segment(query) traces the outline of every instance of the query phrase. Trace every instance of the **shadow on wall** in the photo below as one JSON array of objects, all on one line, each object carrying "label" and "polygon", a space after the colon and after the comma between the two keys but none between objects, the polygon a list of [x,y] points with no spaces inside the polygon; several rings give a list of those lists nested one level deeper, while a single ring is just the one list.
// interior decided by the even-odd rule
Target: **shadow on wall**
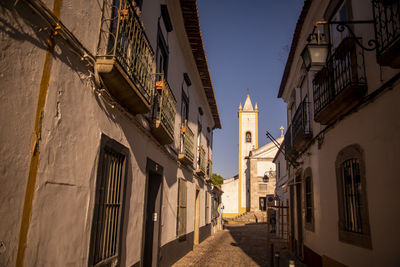
[{"label": "shadow on wall", "polygon": [[[48,47],[48,41],[51,34],[51,31],[46,23],[35,13],[32,10],[24,1],[19,1],[15,7],[13,5],[15,1],[0,1],[0,14],[2,14],[0,18],[0,30],[7,38],[3,38],[3,49],[10,48],[13,41],[24,42],[28,42],[40,49],[46,51]],[[68,66],[80,76],[83,74],[86,76],[90,75],[88,68],[80,59],[77,55],[71,53],[66,44],[65,45],[60,37],[55,39],[56,46],[52,54],[57,59],[61,61]],[[9,40],[7,45],[6,39]],[[20,17],[23,21],[19,19]]]},{"label": "shadow on wall", "polygon": [[251,258],[260,266],[269,266],[267,257],[268,253],[267,244],[267,224],[249,224],[245,225],[226,225],[225,229],[229,230],[229,232],[235,241],[229,245],[233,246],[237,246]]},{"label": "shadow on wall", "polygon": [[250,159],[247,159],[246,164],[246,173],[245,171],[246,177],[246,193],[247,191],[246,198],[246,207],[251,208],[250,205],[250,196],[251,192],[250,177]]}]

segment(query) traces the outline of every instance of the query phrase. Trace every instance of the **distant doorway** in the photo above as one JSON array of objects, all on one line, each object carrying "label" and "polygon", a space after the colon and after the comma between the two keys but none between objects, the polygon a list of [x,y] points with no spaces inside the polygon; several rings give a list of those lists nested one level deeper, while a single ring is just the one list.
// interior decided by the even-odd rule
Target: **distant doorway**
[{"label": "distant doorway", "polygon": [[259,210],[264,211],[266,211],[266,197],[259,197]]},{"label": "distant doorway", "polygon": [[199,189],[196,189],[195,200],[195,213],[194,230],[194,243],[195,245],[199,244],[199,233],[200,215],[200,193]]},{"label": "distant doorway", "polygon": [[296,249],[295,244],[295,230],[294,211],[294,185],[290,185],[289,187],[290,199],[289,211],[290,213],[289,217],[290,219],[290,235],[289,233],[290,240],[290,244],[289,244],[291,252],[294,253],[295,253]]},{"label": "distant doorway", "polygon": [[302,260],[303,256],[303,230],[302,211],[302,192],[301,183],[296,183],[296,205],[297,225],[298,240],[297,245],[297,254]]},{"label": "distant doorway", "polygon": [[161,231],[160,225],[161,215],[162,191],[162,183],[163,179],[162,172],[162,167],[156,163],[149,159],[148,158],[147,167],[147,189],[146,200],[145,221],[143,262],[143,266],[158,266],[159,239]]}]

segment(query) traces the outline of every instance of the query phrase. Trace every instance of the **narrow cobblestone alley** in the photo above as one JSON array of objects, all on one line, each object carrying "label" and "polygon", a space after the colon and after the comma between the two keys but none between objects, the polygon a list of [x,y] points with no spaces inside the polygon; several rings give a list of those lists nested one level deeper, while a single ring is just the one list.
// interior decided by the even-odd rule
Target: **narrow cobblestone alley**
[{"label": "narrow cobblestone alley", "polygon": [[207,239],[200,244],[194,247],[194,250],[189,253],[173,266],[268,266],[267,249],[267,224],[248,224],[246,225],[227,225],[225,230],[219,232],[213,236]]}]

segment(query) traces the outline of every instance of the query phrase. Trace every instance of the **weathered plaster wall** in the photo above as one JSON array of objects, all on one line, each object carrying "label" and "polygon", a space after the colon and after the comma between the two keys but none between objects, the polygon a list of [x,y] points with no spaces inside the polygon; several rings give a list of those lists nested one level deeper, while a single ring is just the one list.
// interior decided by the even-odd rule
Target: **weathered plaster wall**
[{"label": "weathered plaster wall", "polygon": [[[102,133],[114,139],[129,149],[127,180],[122,240],[121,259],[122,265],[130,266],[141,260],[142,232],[146,178],[146,161],[148,157],[164,167],[161,238],[161,246],[176,238],[177,177],[185,177],[188,181],[188,205],[187,232],[193,231],[194,215],[194,189],[197,184],[200,189],[200,227],[205,224],[204,191],[209,189],[198,178],[194,178],[192,169],[180,168],[172,155],[158,145],[152,136],[141,129],[135,118],[126,114],[117,106],[105,102],[103,97],[94,92],[94,84],[87,66],[63,45],[57,42],[51,69],[49,86],[40,127],[42,132],[39,148],[40,153],[37,179],[35,186],[31,219],[27,238],[28,242],[24,260],[26,266],[82,266],[87,264],[89,251],[100,140]],[[5,31],[1,31],[2,63],[0,77],[4,90],[0,95],[0,119],[5,126],[0,133],[1,151],[0,169],[2,173],[0,201],[7,204],[0,206],[0,238],[7,248],[0,255],[0,265],[11,266],[15,264],[23,203],[29,169],[37,99],[44,62],[48,35],[39,29],[43,24],[22,1],[13,9],[11,1],[0,4]],[[190,100],[190,127],[197,133],[198,107],[202,107],[204,114],[201,118],[203,125],[202,144],[206,144],[207,127],[213,128],[213,121],[188,43],[182,30],[182,24],[175,27],[180,33],[173,32],[168,34],[170,53],[169,75],[168,79],[177,101],[177,114],[175,122],[175,142],[171,149],[177,149],[179,142],[181,87],[184,72],[188,72],[192,81]],[[61,6],[61,19],[87,49],[95,54],[98,41],[102,1],[87,3],[64,0]],[[156,23],[160,13],[160,3],[144,1],[143,16],[147,34],[154,49],[157,33]],[[182,23],[182,19],[173,19],[173,23]],[[173,6],[179,6],[179,1],[172,1]],[[53,1],[46,1],[51,10]],[[172,17],[181,15],[177,13],[170,12]]]},{"label": "weathered plaster wall", "polygon": [[[396,116],[399,112],[400,88],[398,82],[391,89],[380,95],[373,101],[361,107],[355,112],[341,120],[323,135],[319,147],[316,141],[299,160],[304,162],[300,168],[304,171],[307,167],[311,167],[313,175],[314,213],[315,226],[314,231],[304,230],[304,244],[320,255],[325,255],[349,266],[396,266],[400,263],[396,250],[396,237],[400,235],[398,228],[400,217],[396,203],[400,201],[397,189],[399,185],[398,175],[399,147],[398,134],[400,126]],[[363,149],[365,154],[367,195],[368,201],[369,220],[371,231],[372,249],[367,249],[339,241],[338,228],[338,210],[337,187],[335,169],[335,162],[338,152],[345,147],[352,144],[359,144]],[[322,17],[329,2],[314,1],[304,22],[301,37],[296,50],[292,67],[283,97],[286,103],[298,79],[302,62],[300,55],[313,26],[312,22],[318,20]],[[365,65],[368,88],[367,95],[375,91],[399,71],[388,67],[380,66],[376,63],[376,51],[364,52]],[[361,0],[352,0],[352,20],[363,20],[372,18],[371,4],[366,4]],[[354,30],[358,36],[362,36],[364,44],[374,36],[373,26],[368,24],[360,25],[355,24]],[[314,136],[326,127],[314,122],[313,105],[311,105],[312,130]],[[312,96],[312,82],[315,72],[309,72],[306,80],[309,84],[308,89],[308,95]],[[305,211],[303,206],[302,212],[303,220]],[[290,178],[294,178],[293,171]]]},{"label": "weathered plaster wall", "polygon": [[[1,86],[0,99],[0,119],[2,123],[0,134],[0,203],[0,238],[4,244],[0,256],[0,266],[7,266],[15,265],[19,236],[20,224],[28,174],[33,147],[32,143],[34,130],[36,109],[39,90],[46,50],[47,35],[37,30],[44,25],[41,21],[31,14],[29,9],[22,7],[17,10],[12,7],[13,1],[1,1],[0,6],[1,19],[0,44],[1,48],[0,81]],[[35,30],[30,25],[31,23],[39,25]]]}]

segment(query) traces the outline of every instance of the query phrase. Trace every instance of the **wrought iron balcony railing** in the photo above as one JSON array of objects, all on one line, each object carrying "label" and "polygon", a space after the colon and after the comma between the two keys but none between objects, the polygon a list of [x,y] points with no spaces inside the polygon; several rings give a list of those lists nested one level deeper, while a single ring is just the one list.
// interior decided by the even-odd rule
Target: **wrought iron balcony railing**
[{"label": "wrought iron balcony railing", "polygon": [[305,100],[307,99],[304,99],[299,106],[296,111],[291,124],[292,126],[292,138],[293,144],[296,149],[298,149],[304,146],[306,142],[312,135],[310,119],[310,103]]},{"label": "wrought iron balcony railing", "polygon": [[377,55],[378,63],[382,65],[398,68],[400,67],[400,0],[372,0],[373,9],[373,13],[375,21],[375,29],[377,45]]},{"label": "wrought iron balcony railing", "polygon": [[363,51],[357,48],[353,39],[345,38],[333,54],[327,61],[326,66],[317,73],[313,81],[314,111],[314,120],[323,124],[327,124],[340,116],[356,105],[361,99],[367,88]]},{"label": "wrought iron balcony railing", "polygon": [[150,110],[154,86],[154,53],[140,21],[130,1],[126,0],[104,0],[99,41],[96,57],[96,63],[98,71],[113,96],[123,105],[134,114],[139,113],[146,113]]},{"label": "wrought iron balcony railing", "polygon": [[197,155],[198,155],[196,167],[196,173],[203,176],[206,174],[206,162],[205,151],[203,147],[202,146],[198,146],[198,151]]},{"label": "wrought iron balcony railing", "polygon": [[285,159],[287,159],[287,160],[291,158],[295,151],[292,145],[292,126],[289,126],[284,137],[284,145],[285,155]]},{"label": "wrought iron balcony railing", "polygon": [[304,99],[300,104],[297,109],[289,127],[285,135],[284,141],[285,151],[286,156],[293,160],[297,156],[301,149],[306,145],[308,140],[311,139],[312,135],[310,119],[310,103]]},{"label": "wrought iron balcony railing", "polygon": [[178,157],[178,158],[182,163],[187,164],[193,164],[194,156],[194,136],[193,132],[188,125],[187,121],[186,123],[182,124],[181,128],[180,151]]},{"label": "wrought iron balcony railing", "polygon": [[154,98],[153,113],[152,132],[161,144],[168,144],[173,142],[174,136],[174,127],[176,111],[176,100],[164,75],[157,75],[156,82],[156,90]]},{"label": "wrought iron balcony railing", "polygon": [[206,176],[210,178],[212,177],[212,161],[210,160],[208,160],[206,172]]}]

